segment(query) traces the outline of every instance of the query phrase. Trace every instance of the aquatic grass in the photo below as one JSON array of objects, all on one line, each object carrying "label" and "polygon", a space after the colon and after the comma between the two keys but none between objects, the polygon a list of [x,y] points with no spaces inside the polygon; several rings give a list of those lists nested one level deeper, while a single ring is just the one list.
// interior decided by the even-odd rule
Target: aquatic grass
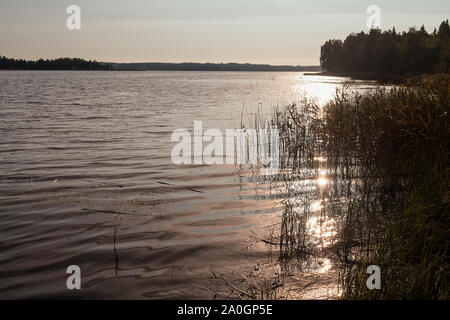
[{"label": "aquatic grass", "polygon": [[[382,87],[363,93],[353,92],[349,86],[337,91],[334,98],[321,108],[314,100],[303,99],[282,109],[275,110],[270,120],[252,122],[255,128],[276,127],[280,132],[280,159],[281,169],[278,175],[259,178],[255,171],[251,179],[263,179],[263,184],[268,182],[282,194],[282,209],[280,222],[272,228],[268,238],[262,239],[268,246],[278,248],[278,260],[283,276],[294,270],[305,274],[304,263],[327,255],[339,272],[339,285],[342,299],[449,299],[450,268],[448,258],[450,226],[449,215],[449,166],[448,151],[450,128],[448,120],[450,87],[448,74],[411,79],[406,84],[387,88]],[[318,215],[318,222],[327,217],[334,221],[335,233],[327,246],[312,242],[307,223],[313,215]],[[382,285],[380,290],[369,290],[366,285],[368,265],[378,265],[381,270]],[[330,183],[319,187],[316,182],[322,171]],[[321,209],[317,212],[311,212],[311,202],[320,199]],[[258,297],[276,297],[266,292]]]},{"label": "aquatic grass", "polygon": [[[346,203],[340,206],[331,200],[327,206],[329,212],[340,219],[339,241],[335,248],[341,274],[341,282],[344,289],[344,298],[413,299],[449,299],[449,267],[448,252],[450,228],[448,199],[449,189],[448,146],[450,129],[448,121],[449,103],[449,75],[438,75],[433,77],[416,79],[405,85],[386,89],[382,88],[363,94],[356,93],[345,90],[338,92],[333,100],[324,107],[321,129],[327,161],[326,165],[334,182],[332,187],[328,189],[330,199],[346,198]],[[371,264],[380,265],[383,281],[381,290],[368,290],[365,283],[367,278],[366,269]]]}]

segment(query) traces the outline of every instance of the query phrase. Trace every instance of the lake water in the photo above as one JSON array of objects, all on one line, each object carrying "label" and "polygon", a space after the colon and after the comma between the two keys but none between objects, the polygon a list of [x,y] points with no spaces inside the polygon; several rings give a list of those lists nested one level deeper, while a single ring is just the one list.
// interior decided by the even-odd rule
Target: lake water
[{"label": "lake water", "polygon": [[[236,168],[228,166],[174,165],[171,160],[171,133],[181,127],[191,131],[196,120],[203,120],[203,128],[233,129],[239,126],[242,115],[250,116],[257,111],[270,115],[273,109],[296,101],[304,95],[315,97],[323,104],[343,85],[349,85],[357,90],[372,88],[374,83],[349,81],[345,78],[306,76],[302,73],[198,72],[90,72],[0,71],[0,298],[73,297],[96,298],[214,298],[218,293],[210,288],[213,274],[236,280],[235,275],[258,263],[267,256],[267,248],[254,238],[280,217],[279,199],[264,196],[264,192],[239,174]],[[82,290],[69,291],[66,286],[66,268],[71,265],[79,265],[82,273]]]}]

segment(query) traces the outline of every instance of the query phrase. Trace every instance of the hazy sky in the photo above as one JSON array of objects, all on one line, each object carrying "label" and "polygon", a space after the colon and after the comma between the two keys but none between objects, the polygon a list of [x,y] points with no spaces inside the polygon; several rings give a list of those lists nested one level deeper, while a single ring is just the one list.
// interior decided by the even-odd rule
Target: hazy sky
[{"label": "hazy sky", "polygon": [[[127,0],[69,0],[0,0],[0,55],[21,58],[52,58],[66,56],[114,62],[150,61],[173,62],[238,62],[305,65],[319,65],[320,45],[329,38],[344,38],[351,32],[366,31],[367,7],[373,4],[381,7],[381,26],[383,30],[395,26],[398,31],[406,30],[411,26],[424,25],[430,31],[450,16],[450,0],[429,0],[425,1],[407,0],[340,0]],[[67,30],[66,25],[66,9],[71,3],[81,7],[81,30]]]}]

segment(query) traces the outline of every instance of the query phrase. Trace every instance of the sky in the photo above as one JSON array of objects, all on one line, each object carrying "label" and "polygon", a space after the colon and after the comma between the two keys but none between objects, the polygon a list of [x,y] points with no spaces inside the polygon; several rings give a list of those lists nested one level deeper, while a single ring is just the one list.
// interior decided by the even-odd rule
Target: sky
[{"label": "sky", "polygon": [[[367,6],[376,5],[381,9],[381,30],[387,30],[395,26],[397,31],[404,31],[413,26],[419,27],[423,24],[429,32],[450,16],[450,0],[429,0],[425,1],[409,0],[248,0],[125,0],[0,0],[0,55],[25,59],[73,57],[109,62],[223,62],[264,63],[276,65],[319,65],[320,47],[326,40],[334,38],[343,39],[352,32],[368,31],[366,22],[370,14],[366,13]],[[66,26],[67,15],[66,10],[69,5],[78,5],[81,10],[81,30],[69,30]]]}]

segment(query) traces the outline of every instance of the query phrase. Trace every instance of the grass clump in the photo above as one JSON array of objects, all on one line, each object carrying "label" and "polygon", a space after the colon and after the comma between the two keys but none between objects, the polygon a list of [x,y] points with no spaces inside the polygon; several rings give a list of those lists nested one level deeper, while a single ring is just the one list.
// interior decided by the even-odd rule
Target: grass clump
[{"label": "grass clump", "polygon": [[[448,116],[450,109],[449,75],[436,75],[416,78],[403,85],[388,88],[382,87],[363,93],[352,92],[348,87],[338,91],[333,99],[322,108],[310,101],[303,101],[276,113],[271,124],[280,129],[281,166],[286,174],[278,179],[292,183],[315,180],[320,172],[325,173],[329,183],[320,189],[288,188],[279,236],[280,261],[286,261],[310,259],[312,255],[333,255],[333,264],[339,269],[339,284],[343,299],[449,299],[450,270],[448,257],[450,228],[449,213],[449,159],[448,155],[450,131]],[[296,209],[296,207],[308,208],[307,201],[316,198],[321,199],[320,216],[334,222],[336,230],[331,244],[317,251],[305,231],[307,218],[311,213]],[[381,290],[369,290],[365,284],[369,276],[366,272],[369,265],[378,265],[381,270]]]},{"label": "grass clump", "polygon": [[[344,290],[344,298],[421,299],[449,299],[450,272],[448,259],[450,227],[449,214],[449,171],[448,146],[450,133],[448,117],[449,107],[449,76],[441,75],[432,77],[417,79],[407,85],[386,89],[381,88],[364,94],[353,93],[343,90],[324,107],[321,130],[327,161],[327,166],[333,181],[328,190],[330,200],[326,208],[340,220],[338,243],[335,248],[341,271],[341,280]],[[368,290],[366,284],[366,267],[373,264],[381,266],[382,284],[381,290]]]}]

